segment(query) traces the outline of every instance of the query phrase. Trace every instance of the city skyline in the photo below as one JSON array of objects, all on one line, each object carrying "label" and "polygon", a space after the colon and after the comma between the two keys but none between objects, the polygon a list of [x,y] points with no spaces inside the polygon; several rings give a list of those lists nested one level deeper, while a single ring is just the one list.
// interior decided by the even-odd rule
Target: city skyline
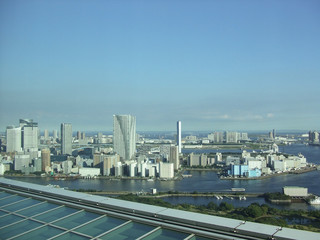
[{"label": "city skyline", "polygon": [[112,116],[116,113],[129,113],[137,117],[137,131],[175,131],[177,119],[183,123],[183,131],[239,130],[244,131],[269,130],[318,130],[320,115],[318,108],[320,83],[320,49],[317,45],[320,41],[319,14],[320,4],[317,0],[263,1],[244,0],[240,1],[126,1],[122,2],[104,1],[38,1],[5,0],[0,2],[0,98],[0,132],[20,118],[32,118],[39,123],[39,129],[58,129],[61,122],[71,122],[74,130],[95,131],[112,131]]}]

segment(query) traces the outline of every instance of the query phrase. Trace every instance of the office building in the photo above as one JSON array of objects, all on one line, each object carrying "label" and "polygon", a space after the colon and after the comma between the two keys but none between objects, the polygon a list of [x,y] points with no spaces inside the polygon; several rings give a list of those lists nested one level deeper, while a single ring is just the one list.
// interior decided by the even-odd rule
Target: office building
[{"label": "office building", "polygon": [[120,161],[119,156],[120,155],[109,155],[101,153],[95,153],[94,156],[93,162],[93,166],[96,168],[100,168],[101,172],[101,174],[105,176],[109,176],[114,174],[114,168],[116,164],[116,163]]},{"label": "office building", "polygon": [[163,158],[168,159],[170,154],[170,150],[171,146],[168,144],[161,144],[159,147],[159,153]]},{"label": "office building", "polygon": [[38,147],[38,136],[39,134],[38,123],[32,121],[34,120],[30,119],[20,119],[21,134],[22,140],[22,147],[24,150],[33,149],[37,149]]},{"label": "office building", "polygon": [[215,160],[216,163],[222,162],[223,160],[222,153],[216,153]]},{"label": "office building", "polygon": [[224,140],[224,136],[223,132],[215,132],[210,134],[209,133],[208,138],[209,140],[215,143],[222,143]]},{"label": "office building", "polygon": [[105,156],[103,160],[103,175],[106,176],[115,175],[115,167],[120,161],[120,157],[117,153],[116,155],[105,155]]},{"label": "office building", "polygon": [[48,140],[49,138],[49,133],[47,129],[45,129],[44,132],[44,140]]},{"label": "office building", "polygon": [[8,126],[6,130],[6,142],[7,140],[6,152],[18,152],[22,151],[21,138],[21,127]]},{"label": "office building", "polygon": [[316,131],[309,131],[309,141],[312,143],[319,143],[319,133]]},{"label": "office building", "polygon": [[165,179],[170,179],[174,177],[174,164],[172,163],[166,163],[160,162],[159,165],[159,177]]},{"label": "office building", "polygon": [[24,166],[25,167],[29,167],[29,165],[31,161],[30,156],[25,154],[16,154],[14,158],[14,170],[22,170]]},{"label": "office building", "polygon": [[182,146],[181,137],[181,121],[178,121],[177,124],[177,144],[179,153],[181,153]]},{"label": "office building", "polygon": [[239,133],[235,132],[226,132],[226,143],[237,143],[239,139]]},{"label": "office building", "polygon": [[69,123],[62,123],[61,126],[61,150],[63,155],[66,154],[71,155],[72,153],[72,125]]},{"label": "office building", "polygon": [[215,132],[214,135],[214,142],[218,143],[222,143],[224,140],[224,133],[222,132]]},{"label": "office building", "polygon": [[53,138],[55,141],[58,137],[58,133],[57,130],[53,130]]},{"label": "office building", "polygon": [[174,170],[178,170],[180,166],[178,147],[179,146],[172,146],[171,145],[170,150],[169,162],[172,162],[174,165]]},{"label": "office building", "polygon": [[50,151],[49,149],[42,149],[41,152],[42,165],[42,169],[40,170],[47,172],[48,172],[51,166]]},{"label": "office building", "polygon": [[42,170],[42,159],[40,158],[36,158],[32,159],[32,164],[35,172],[41,172]]},{"label": "office building", "polygon": [[72,169],[73,163],[71,160],[66,160],[68,161],[63,161],[61,165],[62,165],[63,173],[66,174],[70,174]]},{"label": "office building", "polygon": [[79,131],[77,131],[77,138],[78,140],[81,139],[81,132]]},{"label": "office building", "polygon": [[122,161],[123,160],[129,160],[134,158],[136,150],[136,119],[134,116],[128,115],[113,115],[113,138],[114,152],[120,155]]},{"label": "office building", "polygon": [[203,154],[196,154],[192,153],[189,155],[188,162],[188,166],[206,166],[207,164],[207,155]]}]

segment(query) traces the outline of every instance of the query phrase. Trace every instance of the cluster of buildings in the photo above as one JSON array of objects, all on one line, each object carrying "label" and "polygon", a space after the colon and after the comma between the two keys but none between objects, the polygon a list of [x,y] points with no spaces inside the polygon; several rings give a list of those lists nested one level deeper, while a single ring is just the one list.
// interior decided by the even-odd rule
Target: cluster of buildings
[{"label": "cluster of buildings", "polygon": [[[38,172],[39,173],[60,173],[70,175],[80,175],[84,177],[103,176],[109,176],[148,177],[152,178],[157,177],[164,179],[170,179],[174,177],[174,172],[179,169],[180,165],[179,155],[181,152],[181,121],[177,122],[177,144],[169,144],[161,146],[161,154],[154,158],[143,155],[138,155],[136,148],[137,137],[136,130],[136,117],[129,115],[113,115],[113,136],[106,136],[101,133],[90,139],[85,137],[85,133],[77,132],[76,137],[73,137],[72,126],[70,123],[61,123],[60,134],[56,131],[53,132],[53,136],[51,138],[47,130],[44,131],[44,136],[40,137],[38,126],[32,119],[20,119],[20,127],[9,126],[6,130],[6,155],[0,156],[0,175],[9,170],[20,171],[26,174]],[[105,148],[101,147],[96,148],[89,145],[85,147],[76,149],[72,148],[82,144],[86,145],[88,142],[94,144],[113,143],[113,148],[109,147]],[[49,149],[47,144],[54,145]],[[59,147],[57,151],[57,143]]]},{"label": "cluster of buildings", "polygon": [[[136,117],[129,115],[113,115],[113,135],[106,136],[100,133],[93,137],[86,137],[84,132],[79,131],[73,137],[72,125],[68,123],[61,123],[60,132],[56,131],[50,137],[48,131],[44,130],[44,135],[40,136],[38,124],[31,119],[20,119],[19,126],[8,126],[6,130],[6,155],[2,154],[0,158],[0,175],[9,170],[20,171],[25,174],[34,173],[48,173],[53,174],[58,173],[80,175],[84,177],[103,176],[156,178],[173,179],[176,171],[180,168],[182,143],[184,143],[184,147],[188,147],[188,143],[200,143],[196,136],[187,136],[182,141],[181,132],[181,121],[177,121],[176,141],[165,141],[159,142],[149,149],[143,150],[144,144],[148,145],[148,140],[139,141],[140,137],[136,132]],[[306,160],[302,155],[296,156],[288,156],[279,154],[279,149],[275,143],[271,149],[260,155],[254,154],[244,151],[241,156],[222,156],[221,152],[213,155],[191,153],[187,159],[187,165],[192,167],[197,166],[203,167],[218,164],[226,167],[228,176],[237,177],[257,177],[275,172],[283,172],[301,168],[306,166]],[[204,143],[236,143],[249,140],[247,133],[233,132],[212,132],[205,138],[199,139]],[[314,143],[319,142],[319,132],[309,132],[309,140]],[[275,140],[275,130],[269,133],[270,138]],[[137,152],[137,143],[141,149]]]},{"label": "cluster of buildings", "polygon": [[248,136],[248,133],[227,131],[225,132],[214,132],[207,135],[209,136],[199,139],[198,140],[197,136],[190,135],[185,137],[184,143],[187,144],[206,144],[215,143],[219,144],[226,143],[226,144],[233,143],[239,143],[242,141],[246,141],[250,140]]},{"label": "cluster of buildings", "polygon": [[226,169],[227,176],[232,177],[245,177],[249,178],[254,177],[259,177],[263,175],[268,175],[273,173],[277,173],[300,169],[306,167],[307,163],[306,159],[303,155],[299,154],[298,156],[290,156],[284,155],[279,153],[279,149],[277,145],[273,143],[272,149],[261,154],[252,153],[245,151],[242,152],[241,156],[236,156],[232,155],[223,156],[222,153],[217,153],[213,156],[209,157],[208,155],[204,154],[199,154],[191,153],[188,158],[188,166],[192,167],[199,166],[203,167],[210,166],[214,165],[214,164],[222,166]]},{"label": "cluster of buildings", "polygon": [[303,168],[307,166],[307,162],[305,157],[301,154],[295,156],[280,154],[277,145],[273,143],[272,150],[265,153],[254,156],[249,152],[243,151],[241,157],[227,157],[225,163],[229,170],[227,171],[229,176],[236,177],[249,177],[247,178],[255,177],[259,177],[263,175],[269,175],[275,173],[279,173],[286,172]]}]

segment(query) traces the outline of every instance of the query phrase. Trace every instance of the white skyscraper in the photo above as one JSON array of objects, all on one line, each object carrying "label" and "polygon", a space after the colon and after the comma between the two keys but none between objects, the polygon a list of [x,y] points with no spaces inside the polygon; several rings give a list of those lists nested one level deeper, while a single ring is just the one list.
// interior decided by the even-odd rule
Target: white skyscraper
[{"label": "white skyscraper", "polygon": [[71,155],[72,153],[72,125],[69,123],[62,123],[61,126],[61,148],[62,154],[67,154]]},{"label": "white skyscraper", "polygon": [[49,139],[49,133],[47,129],[45,129],[44,132],[44,139],[47,140]]},{"label": "white skyscraper", "polygon": [[177,124],[177,142],[179,153],[181,153],[182,144],[181,141],[181,121],[178,121]]},{"label": "white skyscraper", "polygon": [[35,122],[34,123],[32,119],[20,119],[20,126],[22,131],[21,135],[22,139],[22,147],[24,150],[33,149],[37,149],[38,147],[38,136],[39,132],[38,127],[38,123]]},{"label": "white skyscraper", "polygon": [[57,130],[53,130],[52,135],[54,140],[57,140],[58,136],[58,131]]},{"label": "white skyscraper", "polygon": [[133,158],[135,154],[136,150],[136,119],[134,116],[128,115],[113,115],[113,138],[114,152],[118,153],[122,159],[123,160],[128,160]]},{"label": "white skyscraper", "polygon": [[7,140],[6,152],[19,152],[22,150],[21,137],[21,127],[8,126],[6,130],[6,142]]}]

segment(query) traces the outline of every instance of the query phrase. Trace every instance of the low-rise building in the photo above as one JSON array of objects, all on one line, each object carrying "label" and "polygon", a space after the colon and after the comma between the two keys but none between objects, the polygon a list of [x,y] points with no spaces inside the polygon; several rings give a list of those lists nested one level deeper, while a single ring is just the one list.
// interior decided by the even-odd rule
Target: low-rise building
[{"label": "low-rise building", "polygon": [[283,187],[283,192],[284,194],[289,196],[292,197],[307,197],[308,195],[308,188],[295,186],[287,186]]},{"label": "low-rise building", "polygon": [[79,170],[79,174],[83,177],[92,177],[100,175],[100,168],[80,168]]}]

